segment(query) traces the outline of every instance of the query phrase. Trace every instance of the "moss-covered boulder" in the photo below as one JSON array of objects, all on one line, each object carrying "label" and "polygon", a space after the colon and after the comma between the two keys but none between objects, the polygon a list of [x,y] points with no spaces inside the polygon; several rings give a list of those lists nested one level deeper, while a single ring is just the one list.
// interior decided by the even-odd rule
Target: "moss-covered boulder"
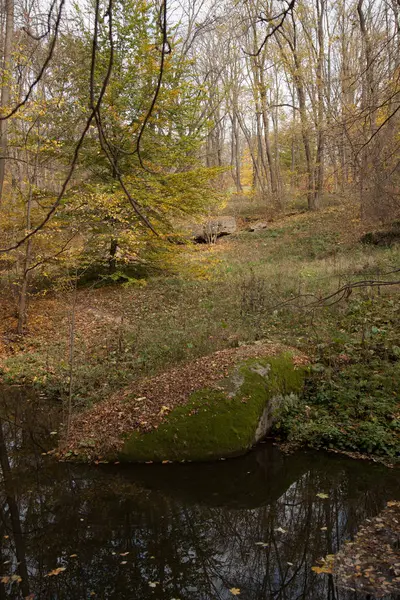
[{"label": "moss-covered boulder", "polygon": [[231,374],[213,388],[207,388],[194,392],[187,403],[174,409],[160,426],[149,433],[133,432],[125,437],[124,444],[118,454],[119,460],[132,461],[203,461],[239,455],[244,453],[266,436],[275,421],[286,407],[296,402],[302,386],[303,370],[295,368],[291,356],[285,355],[276,358],[250,359],[236,367]]},{"label": "moss-covered boulder", "polygon": [[182,365],[151,378],[144,379],[73,417],[68,438],[63,440],[60,454],[62,458],[89,462],[99,460],[116,460],[129,462],[198,461],[210,460],[243,454],[267,434],[276,419],[280,418],[282,411],[293,406],[302,387],[305,357],[288,353],[282,346],[266,343],[224,350]]}]

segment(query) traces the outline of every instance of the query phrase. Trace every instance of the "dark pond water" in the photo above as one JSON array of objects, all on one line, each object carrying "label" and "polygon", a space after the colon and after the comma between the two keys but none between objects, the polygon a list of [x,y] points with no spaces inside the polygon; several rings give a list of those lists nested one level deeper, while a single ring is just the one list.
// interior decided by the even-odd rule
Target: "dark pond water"
[{"label": "dark pond water", "polygon": [[[281,599],[344,600],[367,598],[353,592],[336,589],[331,576],[315,574],[311,569],[319,558],[335,552],[343,541],[351,537],[366,518],[377,514],[389,499],[400,499],[400,487],[397,472],[380,466],[320,454],[304,453],[286,456],[268,443],[242,458],[203,465],[149,465],[137,466],[103,465],[87,467],[57,463],[44,453],[54,445],[55,435],[51,435],[58,412],[57,406],[44,405],[24,390],[1,390],[0,454],[2,470],[0,536],[1,540],[0,573],[2,577],[20,576],[21,581],[0,583],[0,598],[20,598],[80,600],[90,599],[143,600],[151,599],[184,600],[233,599],[232,588],[239,588],[241,600]],[[48,576],[48,572],[65,567],[58,575]],[[316,495],[322,492],[330,496],[323,500]]]}]

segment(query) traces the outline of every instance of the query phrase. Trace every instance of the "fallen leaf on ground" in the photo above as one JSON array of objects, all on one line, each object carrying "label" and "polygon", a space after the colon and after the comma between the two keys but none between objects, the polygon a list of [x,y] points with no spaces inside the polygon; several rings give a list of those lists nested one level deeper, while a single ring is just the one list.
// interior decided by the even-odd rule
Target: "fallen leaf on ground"
[{"label": "fallen leaf on ground", "polygon": [[318,574],[331,574],[332,572],[332,568],[324,565],[320,567],[318,566],[314,566],[310,569],[313,569],[311,570]]},{"label": "fallen leaf on ground", "polygon": [[229,590],[233,595],[237,596],[235,595],[240,595],[241,592],[239,588],[232,588]]}]

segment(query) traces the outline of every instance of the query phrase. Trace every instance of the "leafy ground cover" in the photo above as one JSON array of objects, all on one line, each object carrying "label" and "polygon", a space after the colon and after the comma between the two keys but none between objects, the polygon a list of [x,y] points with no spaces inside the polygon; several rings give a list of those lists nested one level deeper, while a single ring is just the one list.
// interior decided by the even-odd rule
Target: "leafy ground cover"
[{"label": "leafy ground cover", "polygon": [[[180,246],[167,273],[100,288],[90,286],[78,290],[74,310],[74,291],[67,287],[53,293],[30,298],[29,331],[23,339],[15,337],[14,307],[6,297],[2,296],[1,350],[1,375],[4,382],[32,384],[47,394],[67,399],[72,371],[72,404],[78,409],[108,397],[144,377],[153,376],[179,364],[184,364],[217,351],[260,340],[266,340],[298,348],[311,357],[313,365],[302,410],[288,414],[278,433],[283,438],[301,444],[384,454],[394,457],[399,452],[398,401],[400,326],[398,303],[399,287],[361,288],[339,303],[315,308],[310,303],[333,292],[346,282],[378,278],[395,269],[400,259],[400,246],[385,247],[362,244],[358,241],[368,229],[348,207],[330,202],[324,209],[312,214],[299,210],[270,223],[268,229],[252,233],[246,231],[247,221],[242,220],[242,230],[236,235],[223,238],[215,245]],[[265,213],[254,204],[250,219],[265,218]],[[72,315],[75,324],[72,368],[70,358]]]},{"label": "leafy ground cover", "polygon": [[358,299],[351,301],[339,317],[336,336],[329,341],[320,342],[317,346],[311,371],[307,379],[302,405],[293,409],[281,424],[281,434],[291,442],[318,448],[334,448],[349,451],[360,451],[367,454],[387,455],[395,459],[399,455],[400,423],[399,386],[400,380],[399,307],[392,298],[384,297],[374,301]]}]

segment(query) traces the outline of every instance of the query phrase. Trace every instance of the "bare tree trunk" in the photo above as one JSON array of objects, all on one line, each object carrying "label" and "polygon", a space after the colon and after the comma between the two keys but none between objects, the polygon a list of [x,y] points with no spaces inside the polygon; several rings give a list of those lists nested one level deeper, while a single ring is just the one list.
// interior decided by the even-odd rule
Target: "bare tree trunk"
[{"label": "bare tree trunk", "polygon": [[317,143],[316,166],[314,205],[313,209],[318,208],[323,190],[324,176],[325,144],[324,121],[324,90],[323,73],[324,51],[324,39],[323,22],[325,7],[325,0],[316,0],[317,13],[318,19],[318,53],[316,74],[317,78],[317,95],[318,99],[317,120]]},{"label": "bare tree trunk", "polygon": [[271,150],[269,135],[269,119],[267,101],[267,92],[263,69],[263,65],[260,64],[259,73],[260,99],[264,133],[264,143],[268,164],[272,194],[274,199],[276,200],[278,196],[277,180]]},{"label": "bare tree trunk", "polygon": [[[0,105],[2,116],[6,110],[10,103],[11,80],[12,46],[13,42],[14,26],[14,0],[5,0],[5,10],[6,14],[5,35],[3,61],[2,88],[1,91]],[[2,120],[0,123],[0,150],[1,154],[0,159],[0,204],[2,203],[3,197],[4,182],[5,176],[5,167],[8,145],[8,120]]]},{"label": "bare tree trunk", "polygon": [[[22,336],[26,323],[26,313],[29,284],[31,270],[30,266],[32,250],[32,236],[26,242],[24,262],[23,265],[23,272],[19,296],[18,313],[17,333]],[[26,228],[28,232],[31,228],[31,213],[32,209],[33,187],[37,179],[38,161],[38,149],[37,151],[35,161],[34,173],[29,182],[29,185],[26,214]]]},{"label": "bare tree trunk", "polygon": [[74,287],[72,297],[72,304],[70,318],[69,352],[69,378],[68,399],[67,422],[67,438],[69,435],[71,422],[72,412],[73,382],[74,384],[74,365],[75,343],[75,334],[76,314],[78,276],[76,272],[74,282]]},{"label": "bare tree trunk", "polygon": [[364,0],[358,0],[357,8],[363,45],[363,53],[365,61],[365,66],[362,81],[362,92],[361,109],[365,116],[363,128],[360,168],[359,177],[361,216],[362,220],[366,218],[377,208],[372,195],[373,191],[372,176],[372,171],[378,166],[373,164],[374,148],[376,144],[376,140],[371,144],[368,139],[373,135],[376,129],[376,124],[375,120],[376,116],[374,85],[373,56],[371,42],[367,29],[364,11],[363,8]]},{"label": "bare tree trunk", "polygon": [[109,273],[112,274],[116,272],[116,255],[118,247],[118,240],[114,238],[112,238],[110,242],[109,257]]},{"label": "bare tree trunk", "polygon": [[262,190],[263,195],[265,192],[264,185],[266,185],[260,172],[259,157],[255,148],[254,139],[252,139],[251,133],[245,123],[239,111],[238,110],[237,116],[238,122],[241,130],[245,138],[249,151],[252,162],[253,174],[253,188]]},{"label": "bare tree trunk", "polygon": [[233,177],[236,188],[236,192],[239,193],[243,191],[241,180],[241,172],[240,149],[240,139],[239,128],[236,110],[234,108],[231,115],[231,123],[232,127],[231,136],[231,162],[233,169]]},{"label": "bare tree trunk", "polygon": [[[28,290],[29,286],[30,272],[31,249],[32,243],[32,238],[29,238],[26,243],[26,247],[23,268],[23,273],[20,291],[18,307],[18,313],[17,334],[23,335],[26,322],[26,314]],[[31,202],[32,198],[31,192],[29,194],[27,212],[27,229],[30,229]]]},{"label": "bare tree trunk", "polygon": [[298,95],[300,114],[302,136],[306,159],[307,175],[307,201],[309,210],[316,210],[314,187],[313,166],[311,147],[308,130],[308,122],[306,105],[304,88],[300,79],[299,78],[296,87]]}]

